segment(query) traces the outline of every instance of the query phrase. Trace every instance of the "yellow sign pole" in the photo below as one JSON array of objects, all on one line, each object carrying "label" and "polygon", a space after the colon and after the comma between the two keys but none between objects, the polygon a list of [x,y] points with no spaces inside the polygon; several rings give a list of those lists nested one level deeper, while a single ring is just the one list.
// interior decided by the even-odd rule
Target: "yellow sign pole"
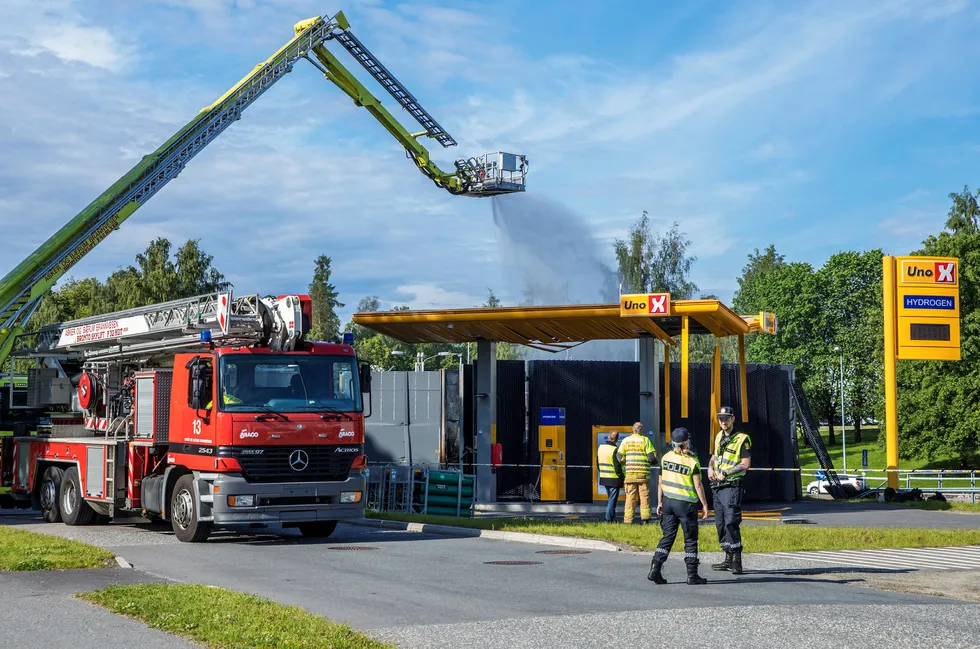
[{"label": "yellow sign pole", "polygon": [[681,412],[680,416],[685,419],[689,417],[688,397],[689,391],[689,337],[690,333],[689,316],[682,316],[681,375]]},{"label": "yellow sign pole", "polygon": [[897,490],[899,486],[899,477],[897,471],[899,467],[897,407],[897,378],[896,374],[897,334],[896,266],[894,257],[884,255],[883,263],[884,348],[884,385],[886,441],[886,467],[889,471],[887,477],[888,486]]},{"label": "yellow sign pole", "polygon": [[664,413],[663,413],[665,425],[665,443],[670,443],[671,421],[671,406],[670,357],[671,351],[670,346],[664,343],[664,373],[663,380],[664,402]]}]

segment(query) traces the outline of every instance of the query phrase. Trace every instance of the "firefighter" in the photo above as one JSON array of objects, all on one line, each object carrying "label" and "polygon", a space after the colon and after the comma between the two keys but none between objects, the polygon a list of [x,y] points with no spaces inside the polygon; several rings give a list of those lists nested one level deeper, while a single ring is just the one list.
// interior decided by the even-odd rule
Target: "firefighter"
[{"label": "firefighter", "polygon": [[703,585],[708,581],[698,575],[698,502],[703,512],[702,521],[708,518],[708,508],[700,475],[701,467],[696,455],[690,448],[690,433],[685,427],[673,429],[671,436],[672,450],[665,454],[661,462],[661,471],[657,494],[658,501],[657,508],[663,535],[654,553],[648,579],[658,584],[667,583],[661,572],[663,564],[667,559],[677,534],[678,526],[683,530],[685,549],[684,559],[687,569],[687,585]]},{"label": "firefighter", "polygon": [[626,500],[624,514],[624,523],[632,524],[636,502],[639,498],[641,524],[646,524],[652,518],[649,484],[651,468],[656,459],[656,454],[651,440],[642,434],[643,428],[641,421],[633,424],[633,432],[621,443],[617,454],[620,460],[625,466],[625,476]]},{"label": "firefighter", "polygon": [[620,492],[624,485],[624,477],[623,468],[617,453],[618,449],[617,444],[620,432],[615,431],[608,434],[606,442],[599,446],[597,452],[597,459],[599,478],[599,484],[606,489],[608,499],[605,522],[610,523],[616,521],[616,508]]},{"label": "firefighter", "polygon": [[713,570],[729,570],[736,575],[742,574],[742,543],[740,533],[741,515],[741,504],[744,492],[742,483],[744,475],[751,465],[751,441],[748,435],[734,430],[734,409],[723,405],[716,414],[722,431],[716,436],[714,450],[709,463],[708,476],[713,495],[716,527],[720,544],[727,557],[723,562],[711,565]]}]

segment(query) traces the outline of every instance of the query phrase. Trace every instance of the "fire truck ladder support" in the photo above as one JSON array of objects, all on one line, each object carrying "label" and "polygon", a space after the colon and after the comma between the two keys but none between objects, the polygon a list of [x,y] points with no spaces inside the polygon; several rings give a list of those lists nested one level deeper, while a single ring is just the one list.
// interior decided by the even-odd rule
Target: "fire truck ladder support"
[{"label": "fire truck ladder support", "polygon": [[435,139],[444,147],[454,147],[457,143],[419,103],[417,99],[379,62],[351,31],[341,31],[334,37],[341,44],[389,94],[425,128],[429,136]]},{"label": "fire truck ladder support", "polygon": [[22,338],[36,338],[23,354],[40,355],[55,353],[76,353],[87,360],[140,356],[201,345],[201,331],[210,331],[212,343],[228,346],[253,344],[266,341],[270,337],[274,319],[267,316],[267,308],[257,295],[234,297],[229,293],[216,293],[61,323],[43,328],[35,334],[24,334]]}]

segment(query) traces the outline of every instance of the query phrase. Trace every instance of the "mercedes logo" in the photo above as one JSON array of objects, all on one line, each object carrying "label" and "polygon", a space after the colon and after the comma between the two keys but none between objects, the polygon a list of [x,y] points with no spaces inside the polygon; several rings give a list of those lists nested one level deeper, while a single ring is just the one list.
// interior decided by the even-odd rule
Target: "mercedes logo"
[{"label": "mercedes logo", "polygon": [[289,466],[295,471],[303,471],[309,465],[309,458],[307,453],[301,449],[297,449],[290,454],[289,459]]}]

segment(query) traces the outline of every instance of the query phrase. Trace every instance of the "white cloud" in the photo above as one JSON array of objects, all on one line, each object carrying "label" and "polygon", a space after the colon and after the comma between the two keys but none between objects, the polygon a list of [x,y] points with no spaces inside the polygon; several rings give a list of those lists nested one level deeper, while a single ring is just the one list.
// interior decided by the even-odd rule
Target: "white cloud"
[{"label": "white cloud", "polygon": [[469,306],[477,306],[485,301],[485,295],[449,291],[440,286],[429,284],[410,284],[397,286],[393,292],[390,300],[393,304],[406,305],[413,309],[427,309],[458,308],[464,305]]}]

